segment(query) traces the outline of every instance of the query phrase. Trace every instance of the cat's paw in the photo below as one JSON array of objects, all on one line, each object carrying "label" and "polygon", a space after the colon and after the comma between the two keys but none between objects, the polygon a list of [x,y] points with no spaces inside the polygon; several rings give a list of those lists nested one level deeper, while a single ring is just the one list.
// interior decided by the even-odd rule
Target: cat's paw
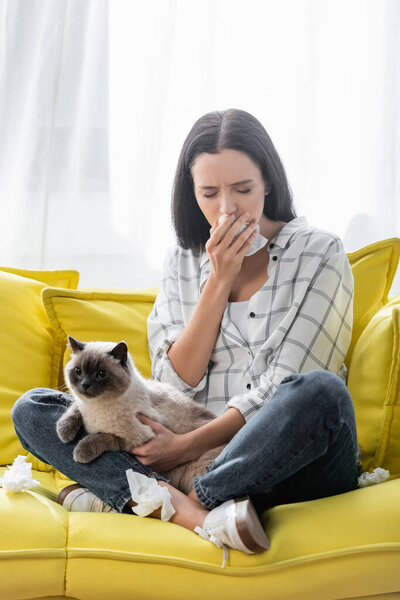
[{"label": "cat's paw", "polygon": [[86,442],[84,437],[75,447],[73,453],[73,457],[76,462],[85,463],[91,462],[93,460],[100,454],[93,444]]},{"label": "cat's paw", "polygon": [[57,423],[56,428],[58,436],[63,443],[68,443],[74,440],[77,433],[77,429],[74,422],[70,419],[61,419]]}]

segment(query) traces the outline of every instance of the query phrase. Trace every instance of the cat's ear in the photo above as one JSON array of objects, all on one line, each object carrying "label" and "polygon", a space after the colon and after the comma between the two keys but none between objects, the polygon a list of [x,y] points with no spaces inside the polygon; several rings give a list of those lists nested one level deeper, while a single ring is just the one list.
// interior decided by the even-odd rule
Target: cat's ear
[{"label": "cat's ear", "polygon": [[86,344],[77,340],[70,336],[68,336],[68,341],[74,353],[85,350],[84,349]]},{"label": "cat's ear", "polygon": [[122,366],[126,366],[127,364],[127,357],[128,349],[127,344],[123,341],[121,341],[111,350],[108,353],[120,361]]}]

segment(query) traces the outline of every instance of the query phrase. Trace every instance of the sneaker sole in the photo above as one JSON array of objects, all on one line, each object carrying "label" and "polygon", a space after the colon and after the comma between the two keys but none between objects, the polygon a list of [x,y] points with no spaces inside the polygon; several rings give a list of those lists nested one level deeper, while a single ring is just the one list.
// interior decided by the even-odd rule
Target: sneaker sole
[{"label": "sneaker sole", "polygon": [[239,536],[242,542],[251,553],[261,553],[270,548],[270,543],[260,522],[259,518],[251,501],[248,495],[240,498],[235,499],[236,507],[236,523]]}]

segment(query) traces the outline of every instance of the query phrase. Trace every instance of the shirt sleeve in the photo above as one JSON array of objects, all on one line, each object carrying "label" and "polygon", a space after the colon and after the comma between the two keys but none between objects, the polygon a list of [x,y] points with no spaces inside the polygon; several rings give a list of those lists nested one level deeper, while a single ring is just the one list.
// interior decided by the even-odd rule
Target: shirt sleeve
[{"label": "shirt sleeve", "polygon": [[269,401],[284,378],[293,373],[305,373],[314,369],[325,369],[337,374],[345,381],[347,369],[342,366],[352,339],[354,280],[349,261],[340,238],[334,238],[318,264],[296,313],[278,348],[272,352],[267,370],[261,375],[259,386],[248,392],[234,396],[227,402],[227,408],[235,406],[242,414],[246,421],[250,420],[263,405]]},{"label": "shirt sleeve", "polygon": [[185,327],[182,311],[182,303],[179,290],[179,269],[181,250],[178,245],[168,248],[164,261],[162,280],[160,288],[151,312],[147,319],[148,346],[151,362],[152,379],[169,384],[191,397],[204,388],[207,382],[209,368],[195,388],[183,381],[174,368],[167,354],[168,350],[181,334]]}]

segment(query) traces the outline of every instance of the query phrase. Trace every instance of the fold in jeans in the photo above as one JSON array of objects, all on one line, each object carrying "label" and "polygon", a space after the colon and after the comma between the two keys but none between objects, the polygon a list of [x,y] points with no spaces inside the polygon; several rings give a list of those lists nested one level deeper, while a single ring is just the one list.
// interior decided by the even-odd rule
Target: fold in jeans
[{"label": "fold in jeans", "polygon": [[346,385],[339,376],[329,371],[316,369],[303,374],[296,373],[284,378],[270,401],[261,408],[254,417],[239,430],[209,468],[207,473],[194,479],[194,491],[202,504],[211,509],[227,500],[248,493],[259,509],[259,500],[264,498],[264,509],[274,505],[305,501],[352,491],[358,487],[357,438],[354,406]]},{"label": "fold in jeans", "polygon": [[40,460],[51,465],[66,476],[87,488],[104,502],[120,512],[128,512],[133,515],[131,509],[124,509],[126,502],[132,498],[126,474],[127,469],[164,481],[168,481],[167,479],[139,461],[130,453],[122,451],[107,451],[89,463],[84,464],[75,461],[73,457],[73,450],[76,445],[87,433],[83,425],[74,440],[68,443],[64,443],[59,439],[56,429],[56,423],[73,400],[68,394],[46,388],[35,388],[22,395],[13,406],[11,414],[15,430],[23,447]]}]

